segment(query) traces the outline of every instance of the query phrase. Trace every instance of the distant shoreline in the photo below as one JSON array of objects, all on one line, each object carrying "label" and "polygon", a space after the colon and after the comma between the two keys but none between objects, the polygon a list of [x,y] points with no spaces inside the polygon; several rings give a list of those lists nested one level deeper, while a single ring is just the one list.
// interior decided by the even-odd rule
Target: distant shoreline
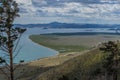
[{"label": "distant shoreline", "polygon": [[66,36],[77,35],[84,36],[88,36],[91,35],[89,36],[94,35],[120,35],[120,33],[114,32],[69,32],[71,33],[67,32],[69,33],[54,33],[42,34],[43,35],[55,35]]}]

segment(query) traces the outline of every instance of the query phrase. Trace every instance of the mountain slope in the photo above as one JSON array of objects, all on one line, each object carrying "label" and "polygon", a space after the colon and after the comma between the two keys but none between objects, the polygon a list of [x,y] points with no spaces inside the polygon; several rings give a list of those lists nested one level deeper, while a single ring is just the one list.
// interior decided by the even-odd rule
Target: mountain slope
[{"label": "mountain slope", "polygon": [[[76,57],[65,62],[59,66],[56,67],[40,75],[35,79],[38,80],[57,80],[63,76],[63,75],[67,77],[71,80],[77,79],[78,80],[93,80],[94,77],[98,77],[95,75],[95,71],[100,67],[101,62],[103,58],[101,58],[105,55],[102,55],[100,51],[98,49],[94,49],[82,55]],[[104,80],[103,78],[102,80]]]}]

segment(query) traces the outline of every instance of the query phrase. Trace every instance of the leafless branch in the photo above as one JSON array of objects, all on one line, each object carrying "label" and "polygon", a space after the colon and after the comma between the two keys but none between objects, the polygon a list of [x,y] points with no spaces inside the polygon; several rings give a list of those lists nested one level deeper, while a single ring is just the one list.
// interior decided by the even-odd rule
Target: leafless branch
[{"label": "leafless branch", "polygon": [[10,77],[8,75],[4,70],[3,66],[1,69],[0,67],[0,70],[8,79],[9,80]]},{"label": "leafless branch", "polygon": [[21,36],[23,35],[21,33],[18,39],[14,49],[13,48],[13,52],[15,52],[20,41]]},{"label": "leafless branch", "polygon": [[13,58],[15,58],[19,53],[22,48],[22,46],[21,46],[16,53]]}]

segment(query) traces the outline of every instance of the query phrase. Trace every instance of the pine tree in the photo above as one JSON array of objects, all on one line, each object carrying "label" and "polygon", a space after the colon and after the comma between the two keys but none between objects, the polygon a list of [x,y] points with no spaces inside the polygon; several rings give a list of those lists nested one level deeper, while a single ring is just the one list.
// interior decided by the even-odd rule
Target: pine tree
[{"label": "pine tree", "polygon": [[[4,67],[2,68],[0,68],[0,69],[6,76],[8,80],[15,80],[14,75],[15,66],[14,65],[14,57],[19,53],[15,53],[16,51],[16,49],[17,47],[22,34],[24,33],[26,29],[23,29],[18,27],[14,27],[13,24],[15,18],[20,16],[19,15],[18,13],[19,11],[18,5],[15,1],[11,0],[0,0],[0,50],[4,51],[2,52],[4,53],[0,53],[0,65]],[[7,59],[4,57],[1,55],[7,56]]]},{"label": "pine tree", "polygon": [[100,47],[100,50],[105,52],[106,54],[107,52],[107,57],[105,59],[103,63],[103,69],[104,67],[107,75],[106,76],[107,78],[108,76],[107,80],[110,80],[108,78],[110,78],[112,75],[113,80],[117,80],[118,74],[117,70],[118,71],[120,56],[119,58],[120,54],[119,44],[120,44],[118,41],[114,42],[115,41],[110,41],[106,43],[102,43],[104,44]]}]

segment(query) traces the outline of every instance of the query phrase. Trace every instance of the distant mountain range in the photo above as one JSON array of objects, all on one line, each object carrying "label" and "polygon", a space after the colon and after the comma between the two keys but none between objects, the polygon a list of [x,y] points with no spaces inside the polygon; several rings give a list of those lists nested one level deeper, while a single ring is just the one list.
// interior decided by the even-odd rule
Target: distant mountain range
[{"label": "distant mountain range", "polygon": [[63,23],[55,22],[51,22],[53,23],[43,24],[15,24],[14,26],[22,27],[29,28],[39,27],[42,28],[120,28],[120,24],[84,24],[70,23]]}]

